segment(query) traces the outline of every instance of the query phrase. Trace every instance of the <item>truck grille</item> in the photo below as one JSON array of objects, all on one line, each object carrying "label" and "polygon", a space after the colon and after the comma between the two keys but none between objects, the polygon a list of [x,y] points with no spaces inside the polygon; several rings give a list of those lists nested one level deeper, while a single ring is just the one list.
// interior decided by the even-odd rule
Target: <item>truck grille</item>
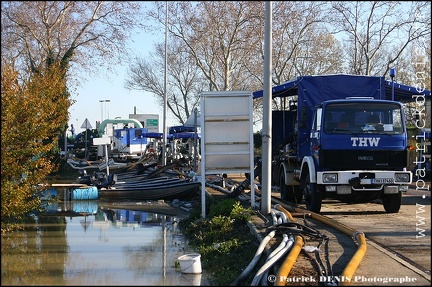
[{"label": "truck grille", "polygon": [[407,151],[387,151],[383,150],[369,151],[341,150],[320,150],[319,157],[319,164],[321,169],[339,169],[343,170],[348,169],[368,169],[391,170],[400,170],[407,166]]}]

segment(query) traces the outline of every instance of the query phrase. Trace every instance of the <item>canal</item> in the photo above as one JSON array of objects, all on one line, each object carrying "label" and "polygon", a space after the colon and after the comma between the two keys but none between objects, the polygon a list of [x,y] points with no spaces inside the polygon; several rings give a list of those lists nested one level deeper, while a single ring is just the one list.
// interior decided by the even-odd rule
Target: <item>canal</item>
[{"label": "canal", "polygon": [[2,286],[57,285],[104,285],[189,286],[208,285],[203,273],[199,273],[201,265],[199,256],[191,261],[184,261],[178,257],[197,253],[188,246],[187,241],[178,228],[178,223],[183,217],[159,208],[157,204],[147,203],[152,208],[124,208],[117,206],[113,208],[109,204],[95,200],[90,201],[69,201],[67,208],[60,203],[49,204],[47,213],[36,218],[35,222],[26,224],[24,230],[2,235],[1,280]]}]

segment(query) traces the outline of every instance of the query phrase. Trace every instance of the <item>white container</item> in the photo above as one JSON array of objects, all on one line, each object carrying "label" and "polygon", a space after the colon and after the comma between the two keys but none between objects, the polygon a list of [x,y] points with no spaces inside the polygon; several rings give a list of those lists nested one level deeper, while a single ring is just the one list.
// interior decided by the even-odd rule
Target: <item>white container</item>
[{"label": "white container", "polygon": [[180,263],[180,268],[182,273],[197,274],[202,273],[201,263],[200,259],[201,255],[199,254],[188,254],[178,257],[179,265]]}]

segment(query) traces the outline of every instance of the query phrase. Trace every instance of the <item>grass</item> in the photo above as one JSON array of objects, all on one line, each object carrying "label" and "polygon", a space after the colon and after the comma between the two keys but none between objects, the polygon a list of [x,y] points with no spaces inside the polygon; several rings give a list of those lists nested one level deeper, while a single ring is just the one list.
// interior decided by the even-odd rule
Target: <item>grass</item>
[{"label": "grass", "polygon": [[[201,254],[202,265],[209,277],[210,284],[217,286],[227,286],[234,282],[252,260],[259,245],[255,237],[251,236],[249,228],[247,224],[253,214],[252,208],[246,208],[242,206],[240,202],[233,199],[223,199],[221,200],[212,202],[209,207],[209,213],[204,219],[200,217],[200,210],[197,206],[191,213],[188,219],[180,221],[179,225],[188,241],[189,245],[195,249]],[[250,282],[241,282],[240,285],[250,285]],[[246,277],[245,281],[253,279]]]}]

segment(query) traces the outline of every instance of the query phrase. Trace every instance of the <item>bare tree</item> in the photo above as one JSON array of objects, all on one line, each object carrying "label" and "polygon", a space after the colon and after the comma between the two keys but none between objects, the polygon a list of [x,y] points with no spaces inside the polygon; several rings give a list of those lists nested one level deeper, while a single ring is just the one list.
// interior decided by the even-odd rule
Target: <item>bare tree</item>
[{"label": "bare tree", "polygon": [[410,44],[417,40],[428,36],[431,32],[430,2],[421,1],[399,2],[395,1],[345,2],[333,2],[331,14],[329,14],[329,24],[333,26],[333,34],[339,34],[340,33],[342,37],[347,36],[342,40],[346,42],[345,49],[346,53],[345,57],[348,64],[348,72],[361,75],[386,75],[389,70],[394,64],[403,54]]},{"label": "bare tree", "polygon": [[113,63],[120,62],[127,53],[127,49],[124,45],[134,26],[140,23],[139,20],[141,4],[137,2],[121,1],[104,2],[100,1],[2,1],[1,5],[2,25],[1,31],[2,45],[2,63],[7,62],[28,73],[38,73],[51,64],[58,63],[63,67],[65,73],[77,75],[77,70],[82,69],[88,72],[94,72],[103,65],[109,69]]},{"label": "bare tree", "polygon": [[[341,72],[342,63],[341,52],[341,47],[339,41],[330,35],[323,27],[324,19],[324,15],[323,4],[318,2],[296,2],[296,5],[292,5],[292,2],[277,1],[273,3],[272,19],[272,49],[273,53],[272,66],[272,85],[278,85],[303,75],[309,75]],[[262,41],[261,44],[254,47],[253,55],[258,55],[249,62],[248,71],[251,78],[255,80],[255,84],[250,86],[255,90],[263,89],[264,44]],[[286,99],[277,98],[273,99],[273,109],[288,109],[291,103],[296,101],[296,97],[290,97]],[[253,24],[254,33],[258,39],[264,39],[264,19],[262,15]],[[260,99],[254,101],[254,116],[256,115],[255,122],[261,118],[262,104]]]},{"label": "bare tree", "polygon": [[[28,113],[26,120],[19,122],[22,130],[31,131],[34,122],[42,129],[55,130],[42,139],[46,145],[57,141],[60,136],[66,133],[68,118],[68,110],[73,103],[70,96],[71,87],[75,87],[78,71],[96,72],[100,67],[106,66],[109,70],[111,64],[121,60],[128,53],[125,46],[126,40],[135,25],[139,24],[139,13],[142,3],[116,1],[112,2],[92,1],[1,1],[1,56],[2,78],[4,67],[9,67],[17,72],[16,80],[25,87],[27,82],[32,82],[42,78],[46,79],[55,68],[56,76],[62,81],[61,92],[54,85],[54,79],[41,87],[47,90],[38,92],[46,97],[42,97],[35,93],[32,100],[45,102],[37,113]],[[20,115],[24,113],[23,109],[14,111]],[[40,154],[35,148],[34,155]],[[17,106],[12,105],[10,111]],[[32,137],[37,135],[30,133]],[[44,118],[40,117],[46,114]]]},{"label": "bare tree", "polygon": [[[431,32],[421,26],[428,22],[428,18],[403,18],[403,22],[394,21],[393,17],[401,14],[391,2],[371,2],[374,6],[367,6],[367,3],[297,2],[295,6],[290,2],[274,2],[272,40],[273,57],[272,62],[272,80],[274,85],[279,85],[298,76],[336,73],[375,74],[385,74],[389,67],[401,59],[407,45],[426,37]],[[170,55],[170,61],[174,61],[172,57],[180,56],[191,63],[183,66],[189,71],[195,67],[196,75],[193,79],[200,82],[200,89],[211,91],[236,90],[246,90],[255,91],[263,88],[264,44],[264,2],[217,1],[215,2],[168,2],[169,14],[169,39],[186,54]],[[160,27],[165,27],[165,3],[155,2],[155,8],[149,11],[149,17],[156,20]],[[396,6],[405,5],[419,9],[427,7],[426,1],[416,4],[410,2],[406,4],[397,3]],[[260,100],[255,100],[254,105],[254,114],[259,114],[261,110]],[[169,85],[178,89],[181,83],[174,80],[170,77]],[[273,107],[277,109],[284,108],[282,102],[273,101]],[[396,32],[403,36],[396,42],[391,42]],[[147,77],[148,80],[160,80],[162,77]],[[344,43],[344,35],[354,35]],[[344,66],[344,62],[351,63],[351,70]],[[339,12],[346,16],[341,20]],[[388,53],[399,49],[400,53]],[[150,67],[157,67],[156,61]],[[151,88],[152,82],[145,85]]]},{"label": "bare tree", "polygon": [[[170,42],[168,55],[168,60],[167,71],[169,84],[167,87],[167,106],[179,123],[183,125],[199,102],[199,93],[202,89],[203,81],[199,79],[200,74],[189,54],[183,50],[182,43],[175,39]],[[133,90],[140,90],[149,92],[156,96],[156,100],[161,107],[164,103],[165,93],[164,79],[165,67],[164,59],[165,55],[165,46],[161,44],[157,44],[155,53],[151,53],[149,58],[152,60],[148,60],[141,58],[136,58],[130,65],[128,71],[128,78],[125,82],[125,88]]]},{"label": "bare tree", "polygon": [[[170,39],[175,38],[183,43],[184,50],[190,54],[189,58],[201,73],[199,80],[204,79],[207,83],[206,90],[257,90],[263,87],[264,45],[264,2],[221,2],[181,2],[169,5],[169,22]],[[274,84],[279,84],[298,74],[299,68],[306,71],[331,72],[341,67],[337,41],[324,35],[317,23],[322,22],[320,6],[312,3],[293,5],[278,1],[274,27],[275,35],[273,39],[276,52],[274,56]],[[163,26],[165,19],[165,4],[155,3],[156,9],[150,10],[149,15],[156,20]],[[322,60],[308,59],[315,55],[325,56]],[[260,107],[259,101],[255,101],[256,107]]]},{"label": "bare tree", "polygon": [[[246,2],[195,2],[177,2],[169,4],[169,28],[168,79],[168,107],[180,123],[184,123],[198,103],[200,90],[244,90],[250,88],[251,80],[246,70],[249,59],[256,57],[250,52],[254,43],[261,40],[251,33],[248,20],[249,6]],[[130,66],[129,73],[130,79],[126,81],[126,88],[131,89],[143,90],[151,92],[157,97],[157,101],[162,104],[163,96],[163,67],[164,67],[162,46],[158,45],[157,52],[151,55],[149,61],[137,59]],[[149,9],[149,16],[158,21],[161,27],[165,27],[165,3],[155,2],[155,9]]]},{"label": "bare tree", "polygon": [[403,53],[403,57],[399,58],[394,62],[394,66],[396,74],[395,78],[395,82],[403,84],[426,89],[431,91],[431,62],[430,45],[426,48],[419,44],[412,46]]},{"label": "bare tree", "polygon": [[242,72],[245,68],[245,64],[252,55],[249,53],[252,47],[261,41],[252,32],[249,26],[249,19],[255,16],[250,14],[251,10],[249,6],[260,5],[263,3],[247,2],[232,2],[228,1],[222,2],[207,2],[205,1],[194,4],[185,2],[181,3],[172,9],[170,31],[171,35],[183,41],[188,46],[188,51],[198,67],[208,82],[208,90],[212,91],[235,90],[242,90],[248,88],[247,83],[247,79]]}]

